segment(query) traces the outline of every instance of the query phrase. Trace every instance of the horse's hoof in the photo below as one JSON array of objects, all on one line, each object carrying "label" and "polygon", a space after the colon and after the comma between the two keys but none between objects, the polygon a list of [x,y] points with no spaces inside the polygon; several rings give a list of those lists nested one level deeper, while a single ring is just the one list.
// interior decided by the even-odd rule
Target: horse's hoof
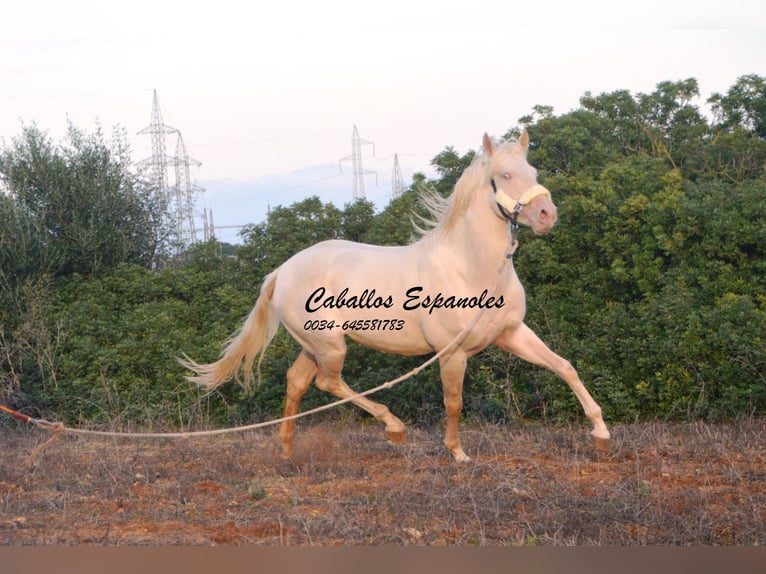
[{"label": "horse's hoof", "polygon": [[608,453],[611,449],[611,438],[604,438],[591,435],[592,444],[598,451]]},{"label": "horse's hoof", "polygon": [[398,431],[386,431],[386,435],[388,440],[393,444],[402,445],[406,443],[407,439],[407,433],[405,429]]}]

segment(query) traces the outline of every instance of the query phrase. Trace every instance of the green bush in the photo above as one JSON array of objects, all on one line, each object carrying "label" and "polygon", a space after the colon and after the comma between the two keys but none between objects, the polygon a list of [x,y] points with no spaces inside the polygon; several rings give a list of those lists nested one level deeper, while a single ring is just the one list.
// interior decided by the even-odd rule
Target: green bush
[{"label": "green bush", "polygon": [[[543,105],[520,121],[533,138],[529,156],[559,207],[559,224],[546,237],[536,238],[524,230],[514,263],[527,291],[527,322],[554,350],[572,362],[611,422],[644,419],[725,419],[766,413],[766,202],[763,78],[747,75],[726,94],[710,97],[719,115],[709,121],[690,102],[698,95],[696,81],[662,82],[652,94],[585,94],[578,110],[559,116]],[[263,277],[292,254],[320,240],[337,237],[381,244],[404,244],[412,238],[410,214],[418,209],[417,190],[424,184],[446,195],[475,153],[446,149],[432,160],[438,177],[430,182],[419,173],[412,187],[377,214],[367,201],[337,208],[314,197],[272,211],[268,220],[248,228],[235,255],[223,255],[216,241],[196,246],[162,271],[148,270],[149,243],[136,252],[113,250],[94,267],[85,265],[81,243],[51,243],[32,213],[10,196],[0,196],[0,211],[22,240],[0,231],[0,373],[4,399],[73,423],[147,426],[226,425],[278,417],[283,407],[286,371],[301,349],[282,329],[263,360],[260,385],[247,393],[231,383],[206,396],[186,381],[176,357],[185,354],[202,363],[216,359],[224,341],[241,325],[257,297]],[[491,347],[470,360],[465,382],[465,414],[494,422],[531,418],[558,421],[583,418],[580,406],[567,386],[553,375]],[[403,419],[427,425],[442,419],[443,406],[436,365],[376,397]],[[390,356],[350,343],[343,376],[355,390],[366,390],[409,371],[425,358]],[[303,402],[304,410],[335,399],[312,387]],[[63,168],[55,172],[60,180],[73,174]]]}]

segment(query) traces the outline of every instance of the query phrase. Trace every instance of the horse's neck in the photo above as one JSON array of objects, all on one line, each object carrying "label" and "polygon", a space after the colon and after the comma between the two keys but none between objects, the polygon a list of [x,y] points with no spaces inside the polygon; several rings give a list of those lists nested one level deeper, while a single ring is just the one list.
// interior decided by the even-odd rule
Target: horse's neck
[{"label": "horse's neck", "polygon": [[494,276],[505,260],[510,244],[510,240],[507,225],[489,210],[482,212],[478,205],[450,229],[428,238],[429,243],[423,247],[440,251],[451,262],[451,266],[459,267],[466,274],[474,277],[481,282],[486,276]]}]

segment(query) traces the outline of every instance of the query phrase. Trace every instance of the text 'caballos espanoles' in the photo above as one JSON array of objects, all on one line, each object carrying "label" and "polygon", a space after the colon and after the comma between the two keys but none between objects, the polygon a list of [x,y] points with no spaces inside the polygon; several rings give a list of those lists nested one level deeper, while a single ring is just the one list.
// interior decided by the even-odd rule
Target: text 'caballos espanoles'
[{"label": "text 'caballos espanoles'", "polygon": [[[479,309],[502,308],[505,303],[502,295],[498,297],[490,296],[486,288],[476,296],[451,295],[440,292],[433,294],[424,293],[424,288],[420,286],[415,286],[408,289],[401,298],[401,309],[405,311],[414,311],[420,309],[427,309],[429,314],[438,309],[466,309],[475,308]],[[375,289],[365,289],[359,294],[352,294],[348,288],[344,288],[336,295],[328,292],[325,287],[318,287],[308,297],[305,304],[306,311],[312,313],[324,309],[392,309],[397,305],[396,300],[392,294],[379,295]]]}]

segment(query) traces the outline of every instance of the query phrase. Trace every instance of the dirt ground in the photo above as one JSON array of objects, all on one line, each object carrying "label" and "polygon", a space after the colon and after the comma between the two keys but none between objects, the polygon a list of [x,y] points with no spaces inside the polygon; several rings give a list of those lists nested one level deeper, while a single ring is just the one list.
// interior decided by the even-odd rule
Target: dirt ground
[{"label": "dirt ground", "polygon": [[407,446],[387,444],[381,427],[346,416],[339,420],[299,423],[294,461],[282,461],[274,430],[200,439],[160,440],[91,439],[65,435],[45,449],[30,469],[23,463],[32,450],[48,437],[44,431],[11,423],[0,427],[0,545],[477,545],[766,545],[766,420],[748,420],[726,425],[653,423],[615,426],[613,451],[604,455],[591,448],[586,428],[554,428],[541,425],[493,426],[462,424],[461,438],[474,463],[456,465],[441,445],[441,429],[410,429]]}]

